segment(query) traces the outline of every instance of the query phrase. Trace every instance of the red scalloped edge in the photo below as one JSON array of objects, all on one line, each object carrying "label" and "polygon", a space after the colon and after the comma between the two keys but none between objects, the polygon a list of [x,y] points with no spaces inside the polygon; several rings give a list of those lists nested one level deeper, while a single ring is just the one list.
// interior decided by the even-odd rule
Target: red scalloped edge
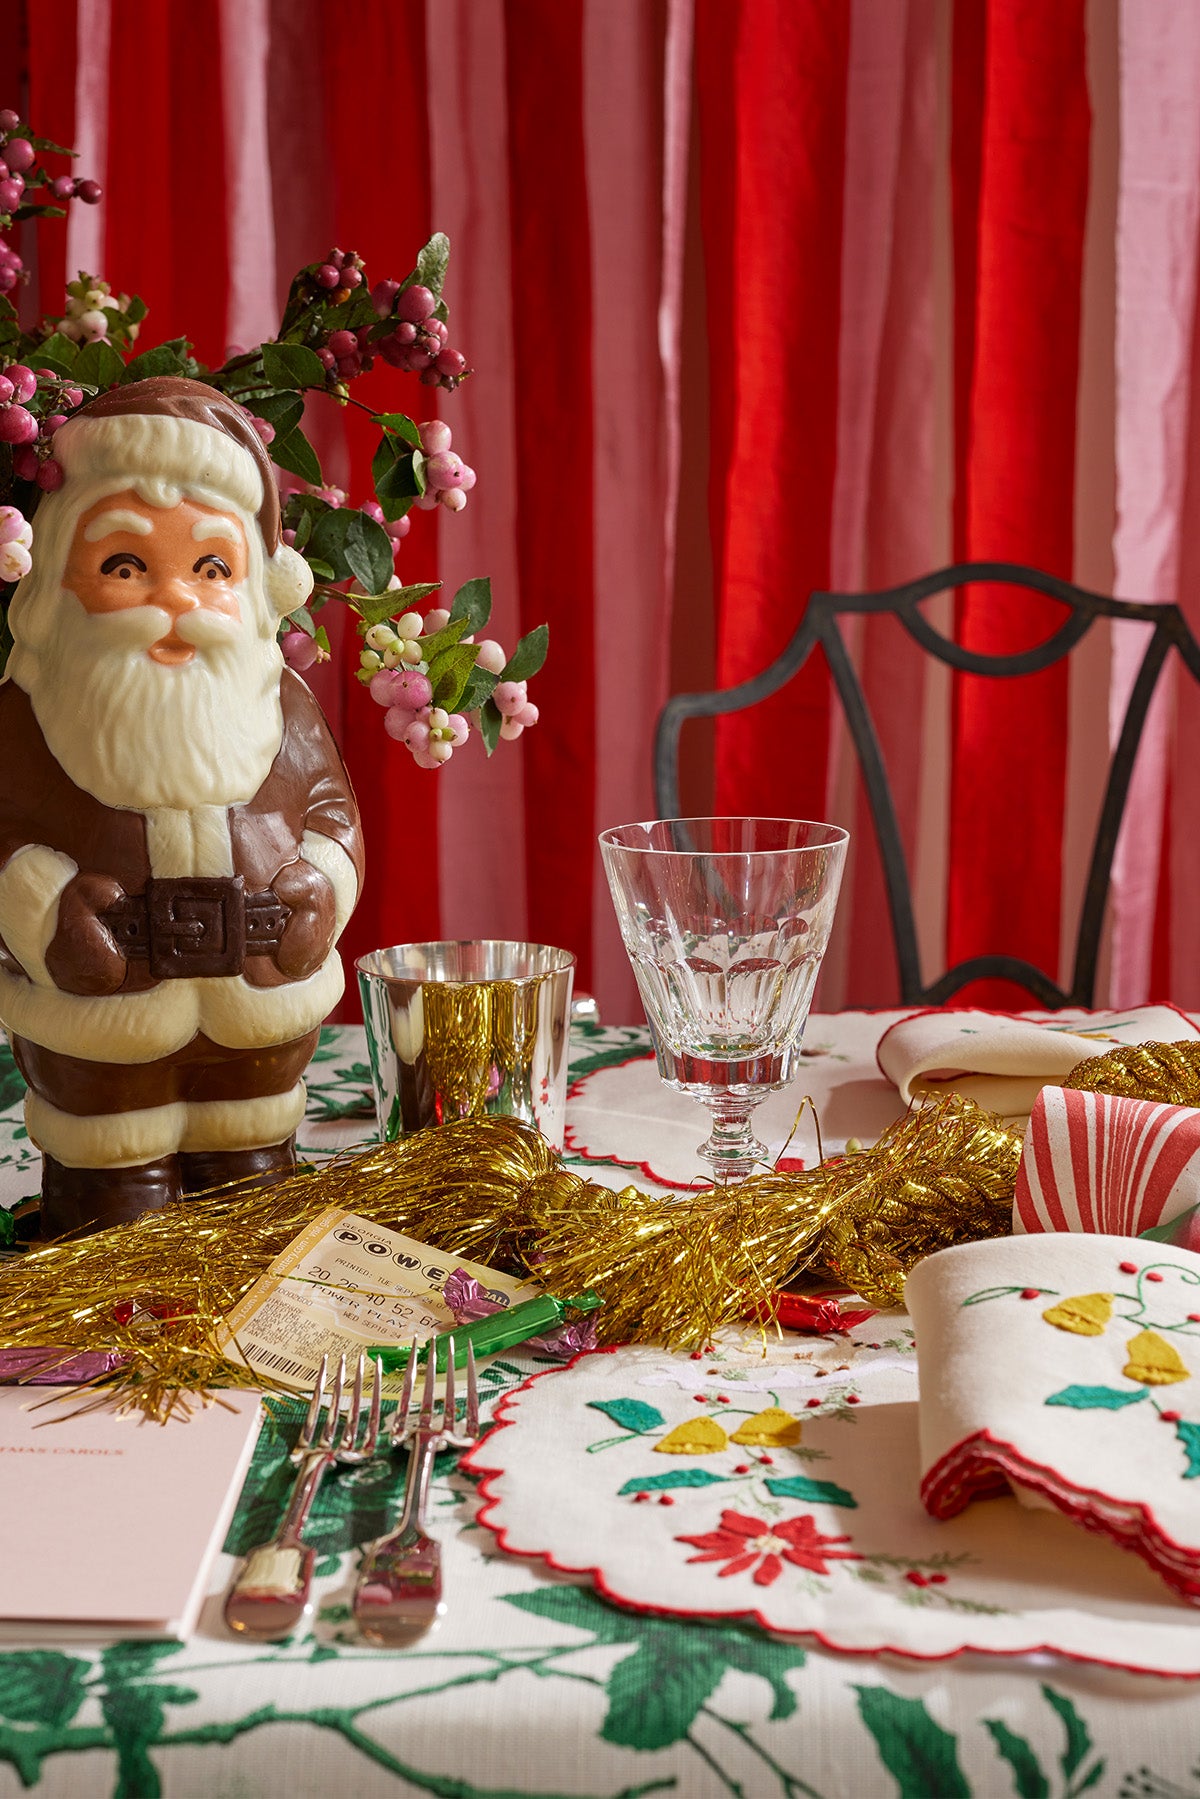
[{"label": "red scalloped edge", "polygon": [[891,1656],[922,1664],[949,1662],[969,1653],[1010,1660],[1035,1654],[1052,1655],[1066,1661],[1128,1673],[1192,1682],[1200,1680],[1200,1670],[1181,1671],[1075,1653],[1046,1642],[1003,1651],[984,1644],[967,1643],[937,1654],[923,1654],[910,1648],[884,1644],[867,1648],[840,1643],[818,1630],[788,1632],[780,1630],[754,1608],[741,1611],[716,1611],[656,1606],[617,1591],[597,1565],[573,1566],[561,1563],[546,1551],[517,1548],[510,1542],[504,1527],[490,1516],[503,1500],[491,1491],[491,1479],[501,1477],[506,1470],[487,1467],[484,1456],[493,1437],[516,1421],[505,1416],[510,1406],[537,1381],[560,1374],[592,1355],[612,1354],[627,1345],[611,1345],[581,1352],[560,1368],[540,1371],[506,1393],[497,1404],[494,1427],[475,1449],[464,1454],[459,1465],[478,1475],[481,1504],[476,1521],[494,1535],[501,1550],[519,1560],[540,1561],[556,1574],[587,1578],[601,1596],[617,1606],[643,1615],[718,1623],[751,1622],[776,1639],[816,1646],[847,1657],[870,1660]]},{"label": "red scalloped edge", "polygon": [[956,1517],[975,1497],[1006,1487],[1011,1478],[1042,1495],[1073,1522],[1094,1533],[1108,1537],[1120,1547],[1141,1557],[1183,1601],[1200,1606],[1200,1558],[1196,1550],[1176,1543],[1147,1506],[1135,1501],[1120,1502],[1105,1493],[1076,1487],[1054,1469],[1031,1461],[1010,1443],[993,1438],[988,1431],[979,1431],[954,1446],[922,1477],[921,1497],[927,1511],[937,1519]]},{"label": "red scalloped edge", "polygon": [[[690,1182],[684,1183],[662,1176],[646,1161],[624,1158],[614,1155],[599,1155],[591,1153],[574,1141],[569,1120],[564,1135],[564,1148],[584,1161],[634,1170],[661,1187],[680,1192],[702,1192],[704,1188],[697,1188],[696,1183],[706,1178],[700,1173]],[[624,1068],[636,1062],[653,1061],[655,1056],[651,1053],[632,1055],[624,1060],[607,1063],[604,1067],[580,1076],[569,1086],[566,1096],[568,1100],[579,1098],[588,1082],[598,1074],[617,1068]]]}]

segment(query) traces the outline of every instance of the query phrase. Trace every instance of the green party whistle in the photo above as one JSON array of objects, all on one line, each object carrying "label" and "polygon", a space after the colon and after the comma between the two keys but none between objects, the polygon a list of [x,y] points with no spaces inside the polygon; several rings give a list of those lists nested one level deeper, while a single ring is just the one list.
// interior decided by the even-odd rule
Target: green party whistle
[{"label": "green party whistle", "polygon": [[[431,1345],[435,1354],[435,1368],[445,1368],[447,1361],[446,1345],[453,1341],[455,1367],[465,1366],[469,1344],[473,1345],[477,1357],[495,1353],[553,1329],[564,1322],[568,1313],[587,1313],[603,1305],[603,1296],[590,1289],[564,1302],[550,1295],[542,1295],[432,1337],[417,1350],[418,1362],[426,1362]],[[365,1354],[379,1362],[385,1374],[407,1367],[412,1346],[370,1345]]]}]

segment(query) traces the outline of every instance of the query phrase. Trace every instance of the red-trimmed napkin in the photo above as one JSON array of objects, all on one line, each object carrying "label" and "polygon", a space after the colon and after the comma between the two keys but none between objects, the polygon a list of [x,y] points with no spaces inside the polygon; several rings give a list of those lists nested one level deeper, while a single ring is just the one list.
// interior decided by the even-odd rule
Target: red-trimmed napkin
[{"label": "red-trimmed napkin", "polygon": [[1026,1506],[1049,1507],[1143,1558],[1182,1599],[1200,1605],[1200,1446],[1200,1254],[1116,1236],[1074,1232],[1025,1235],[958,1246],[928,1257],[915,1268],[906,1285],[906,1302],[916,1327],[920,1382],[919,1433],[922,1501],[932,1516],[951,1520],[976,1498],[1011,1489]]}]

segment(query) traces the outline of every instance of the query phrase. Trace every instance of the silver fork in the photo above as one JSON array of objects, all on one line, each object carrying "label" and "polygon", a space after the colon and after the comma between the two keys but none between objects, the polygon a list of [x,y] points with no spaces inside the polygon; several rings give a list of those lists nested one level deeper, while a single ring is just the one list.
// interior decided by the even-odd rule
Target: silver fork
[{"label": "silver fork", "polygon": [[327,1358],[323,1357],[304,1425],[289,1458],[300,1467],[279,1531],[273,1539],[252,1549],[242,1562],[224,1602],[224,1620],[236,1633],[271,1642],[289,1636],[311,1610],[315,1550],[302,1541],[302,1533],[323,1477],[334,1462],[356,1466],[370,1457],[377,1448],[380,1430],[382,1370],[375,1360],[369,1407],[361,1440],[366,1357],[360,1354],[343,1422],[342,1403],[346,1385],[345,1357],[340,1357],[323,1426],[317,1431],[327,1377]]},{"label": "silver fork", "polygon": [[435,1453],[444,1446],[467,1447],[479,1440],[479,1417],[477,1381],[473,1344],[468,1343],[465,1415],[460,1429],[457,1418],[454,1361],[454,1338],[445,1338],[447,1361],[441,1412],[435,1404],[436,1344],[429,1343],[421,1405],[415,1423],[409,1420],[419,1348],[416,1338],[411,1347],[402,1394],[390,1435],[393,1447],[408,1441],[410,1456],[400,1518],[394,1531],[367,1548],[354,1591],[353,1612],[361,1634],[369,1642],[390,1647],[403,1646],[431,1626],[444,1609],[440,1544],[425,1532],[425,1513]]}]

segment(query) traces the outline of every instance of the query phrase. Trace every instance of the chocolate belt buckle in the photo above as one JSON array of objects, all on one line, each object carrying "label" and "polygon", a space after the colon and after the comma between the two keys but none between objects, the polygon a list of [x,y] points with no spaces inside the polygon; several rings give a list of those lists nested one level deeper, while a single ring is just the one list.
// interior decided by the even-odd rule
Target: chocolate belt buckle
[{"label": "chocolate belt buckle", "polygon": [[145,893],[149,971],[153,980],[194,977],[209,978],[241,974],[246,952],[246,897],[242,876],[223,878],[153,878],[148,881]]}]

